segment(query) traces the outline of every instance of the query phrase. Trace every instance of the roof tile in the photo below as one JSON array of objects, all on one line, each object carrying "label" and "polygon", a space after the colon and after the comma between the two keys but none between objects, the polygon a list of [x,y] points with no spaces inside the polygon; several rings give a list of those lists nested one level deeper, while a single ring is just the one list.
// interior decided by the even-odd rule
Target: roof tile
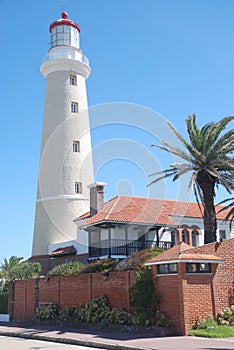
[{"label": "roof tile", "polygon": [[[179,226],[179,219],[175,218],[176,216],[181,217],[202,218],[202,216],[198,204],[195,202],[185,202],[173,200],[160,199],[125,196],[118,196],[105,203],[103,209],[95,215],[89,218],[90,214],[86,213],[74,221],[78,221],[88,217],[88,219],[82,226],[87,226],[103,222],[116,222],[145,224]],[[217,218],[223,220],[225,217],[225,210],[221,213],[217,214]],[[217,212],[221,207],[222,206],[217,206]]]}]

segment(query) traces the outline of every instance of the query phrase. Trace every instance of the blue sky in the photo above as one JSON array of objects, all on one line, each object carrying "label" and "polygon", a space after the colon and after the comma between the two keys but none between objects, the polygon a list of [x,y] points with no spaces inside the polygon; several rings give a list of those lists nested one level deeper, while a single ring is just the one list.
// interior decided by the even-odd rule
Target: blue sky
[{"label": "blue sky", "polygon": [[[63,10],[67,11],[71,19],[81,26],[81,48],[90,61],[92,73],[87,82],[89,106],[95,111],[96,106],[117,102],[141,105],[168,120],[182,133],[186,135],[184,119],[191,113],[196,112],[199,125],[219,120],[222,116],[234,114],[233,82],[234,78],[234,2],[230,0],[117,0],[65,0],[44,0],[36,1],[0,0],[1,20],[1,63],[0,67],[1,129],[1,206],[0,259],[13,255],[30,257],[31,251],[37,183],[45,85],[44,79],[41,75],[39,68],[43,58],[49,48],[49,24],[60,17]],[[137,158],[115,159],[111,160],[107,157],[96,172],[97,180],[107,181],[106,200],[121,193],[143,196],[149,195],[146,186],[148,179]],[[143,128],[114,121],[110,116],[111,124],[92,129],[93,148],[98,149],[113,141],[118,140],[117,145],[129,141],[134,150],[144,151],[149,155],[154,154],[161,167],[166,166],[172,159],[159,155],[149,144],[158,142],[159,130],[155,133]],[[174,184],[168,183],[159,195],[177,199],[179,190]],[[152,195],[157,196],[157,188]]]}]

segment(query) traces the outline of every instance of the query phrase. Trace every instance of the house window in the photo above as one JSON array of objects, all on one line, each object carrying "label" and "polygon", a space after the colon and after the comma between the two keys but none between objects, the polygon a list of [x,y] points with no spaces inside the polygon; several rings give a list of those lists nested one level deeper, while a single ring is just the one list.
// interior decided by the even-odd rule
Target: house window
[{"label": "house window", "polygon": [[182,242],[187,243],[187,232],[188,231],[184,230],[182,232]]},{"label": "house window", "polygon": [[77,194],[81,194],[82,192],[82,186],[80,182],[76,182],[75,185],[75,193]]},{"label": "house window", "polygon": [[171,231],[171,247],[175,246],[176,244],[176,234],[174,230],[172,233]]},{"label": "house window", "polygon": [[76,152],[80,152],[80,141],[73,141],[73,152],[78,153]]},{"label": "house window", "polygon": [[186,272],[189,273],[211,273],[211,264],[209,263],[186,263]]},{"label": "house window", "polygon": [[77,83],[77,80],[75,75],[70,75],[70,85],[75,85],[76,87]]},{"label": "house window", "polygon": [[160,274],[173,274],[177,273],[177,263],[171,263],[167,264],[161,264],[157,266],[157,273]]},{"label": "house window", "polygon": [[74,113],[78,113],[78,103],[74,102],[71,102],[71,112]]},{"label": "house window", "polygon": [[226,239],[227,238],[226,235],[226,231],[224,230],[219,230],[220,238],[222,239]]},{"label": "house window", "polygon": [[192,246],[196,247],[197,245],[197,233],[194,229],[192,232]]}]

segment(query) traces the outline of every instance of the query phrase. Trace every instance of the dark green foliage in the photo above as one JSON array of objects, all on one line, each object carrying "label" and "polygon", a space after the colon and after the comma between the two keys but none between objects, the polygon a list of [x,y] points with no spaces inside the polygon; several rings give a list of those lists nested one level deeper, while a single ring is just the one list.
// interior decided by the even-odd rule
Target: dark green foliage
[{"label": "dark green foliage", "polygon": [[59,265],[57,266],[52,270],[48,273],[48,278],[49,276],[70,275],[84,274],[93,273],[104,272],[108,272],[114,269],[116,263],[114,259],[103,259],[96,261],[87,265],[83,265],[82,263],[78,262],[71,262],[64,264]]},{"label": "dark green foliage", "polygon": [[114,269],[116,265],[116,261],[113,259],[102,259],[84,266],[80,272],[84,274],[89,273],[108,272]]},{"label": "dark green foliage", "polygon": [[45,320],[52,320],[57,319],[59,314],[58,309],[58,308],[57,304],[52,303],[50,304],[43,304],[38,306],[35,313],[34,318],[34,319]]},{"label": "dark green foliage", "polygon": [[[165,140],[161,140],[161,145],[152,145],[175,156],[181,158],[180,162],[177,161],[170,165],[168,169],[152,174],[155,178],[151,181],[150,185],[166,178],[171,177],[173,181],[177,180],[186,173],[190,173],[191,177],[189,185],[193,190],[200,207],[203,217],[205,236],[205,244],[216,241],[217,222],[214,201],[216,193],[216,188],[220,185],[224,187],[231,194],[234,188],[234,161],[233,157],[234,147],[234,128],[224,133],[223,133],[227,126],[234,121],[234,116],[225,117],[216,123],[209,123],[205,125],[200,129],[197,125],[196,120],[196,115],[192,114],[185,120],[189,139],[188,141],[176,130],[172,124],[168,123],[171,129],[183,146],[183,148],[179,148],[174,145],[170,144]],[[202,203],[203,209],[199,204]]]},{"label": "dark green foliage", "polygon": [[52,320],[52,325],[55,321],[59,321],[63,323],[63,325],[75,326],[89,323],[92,324],[98,324],[102,327],[107,327],[112,324],[123,325],[131,326],[136,327],[136,325],[154,325],[164,327],[171,328],[171,326],[163,315],[161,315],[159,311],[154,312],[154,320],[147,320],[143,322],[139,319],[137,314],[132,314],[122,308],[115,308],[111,309],[107,298],[105,295],[101,295],[101,296],[92,300],[92,301],[80,306],[81,307],[73,306],[68,306],[59,312],[56,304],[50,304],[40,305],[37,309],[34,318],[36,320],[48,321]]},{"label": "dark green foliage", "polygon": [[198,320],[196,322],[192,328],[193,329],[207,329],[212,327],[214,327],[212,328],[217,327],[217,323],[212,316],[208,315],[205,315],[207,316],[203,319],[201,318]]},{"label": "dark green foliage", "polygon": [[48,273],[48,277],[51,276],[55,276],[70,275],[74,275],[79,274],[81,270],[84,265],[82,263],[78,262],[69,262],[65,264],[61,264],[57,266],[52,270]]},{"label": "dark green foliage", "polygon": [[96,323],[105,321],[106,324],[110,323],[121,324],[131,324],[132,315],[124,309],[110,308],[108,300],[106,296],[102,295],[100,297],[96,298],[89,302],[83,305],[78,308],[75,306],[70,306],[66,307],[60,312],[59,317],[60,320],[68,324],[78,324],[83,322],[86,323]]},{"label": "dark green foliage", "polygon": [[134,319],[136,324],[143,325],[150,325],[155,324],[156,320],[157,310],[157,305],[159,302],[159,296],[156,292],[155,287],[155,282],[152,277],[152,273],[151,269],[143,269],[138,271],[136,276],[136,280],[133,285],[130,289],[131,297],[131,304],[133,308]]},{"label": "dark green foliage", "polygon": [[96,298],[95,298],[90,302],[86,303],[84,306],[79,309],[79,317],[80,321],[85,322],[92,323],[96,323],[104,319],[108,318],[109,312],[110,312],[110,308],[106,296],[102,295],[100,297]]},{"label": "dark green foliage", "polygon": [[159,248],[148,248],[134,253],[130,256],[128,258],[124,259],[117,264],[116,269],[117,270],[133,270],[137,269],[142,268],[144,267],[144,263],[150,259],[160,254],[163,250]]},{"label": "dark green foliage", "polygon": [[79,319],[78,310],[76,306],[66,306],[62,311],[61,310],[59,314],[59,318],[62,322],[69,323],[74,323]]},{"label": "dark green foliage", "polygon": [[26,261],[19,264],[19,265],[15,267],[14,272],[16,280],[17,279],[24,279],[37,278],[41,269],[41,264],[38,262],[30,262]]},{"label": "dark green foliage", "polygon": [[0,292],[0,314],[8,314],[8,293],[6,292]]},{"label": "dark green foliage", "polygon": [[34,278],[38,277],[40,270],[41,272],[41,267],[40,263],[36,262],[22,261],[23,258],[21,257],[12,256],[8,261],[5,257],[1,264],[0,269],[0,277],[4,278],[5,280],[4,291],[8,291],[9,290],[10,282],[11,281],[15,279],[25,279]]},{"label": "dark green foliage", "polygon": [[79,262],[71,262],[64,264],[59,265],[49,272],[47,277],[53,276],[66,275],[86,274],[91,273],[108,272],[116,270],[133,270],[143,268],[146,261],[160,254],[163,250],[159,248],[151,248],[143,250],[133,253],[129,258],[124,259],[117,263],[115,259],[108,258],[106,259],[101,259],[85,265]]},{"label": "dark green foliage", "polygon": [[110,312],[108,317],[108,321],[111,323],[128,325],[132,324],[133,320],[131,313],[128,313],[125,309],[121,308],[113,308]]}]

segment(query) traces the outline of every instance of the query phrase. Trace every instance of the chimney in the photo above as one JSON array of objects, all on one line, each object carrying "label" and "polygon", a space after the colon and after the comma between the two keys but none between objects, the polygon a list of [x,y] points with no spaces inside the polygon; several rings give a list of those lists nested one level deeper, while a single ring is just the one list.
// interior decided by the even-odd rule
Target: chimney
[{"label": "chimney", "polygon": [[90,215],[91,217],[98,213],[98,212],[102,210],[104,203],[104,188],[106,184],[107,183],[101,182],[96,182],[89,185],[88,186],[89,190],[90,188]]}]

